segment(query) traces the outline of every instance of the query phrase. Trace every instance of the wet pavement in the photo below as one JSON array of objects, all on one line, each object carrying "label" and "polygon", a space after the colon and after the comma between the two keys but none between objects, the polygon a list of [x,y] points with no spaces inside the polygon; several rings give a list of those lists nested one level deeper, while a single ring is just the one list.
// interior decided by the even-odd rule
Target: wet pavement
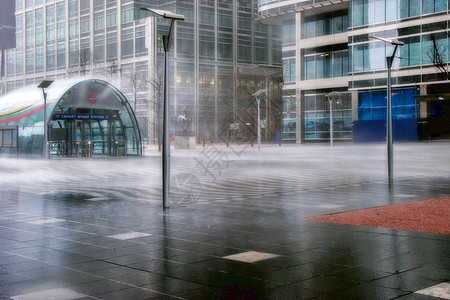
[{"label": "wet pavement", "polygon": [[116,159],[53,159],[48,161],[0,158],[0,299],[395,299],[450,299],[450,236],[420,232],[312,222],[303,218],[324,214],[446,196],[450,196],[450,142],[394,144],[394,185],[389,187],[386,180],[386,148],[384,144],[305,145],[262,146],[261,151],[245,145],[228,147],[212,145],[194,150],[172,151],[171,162],[172,178],[171,207],[163,211],[161,207],[161,191],[160,154],[150,148],[144,158]]}]

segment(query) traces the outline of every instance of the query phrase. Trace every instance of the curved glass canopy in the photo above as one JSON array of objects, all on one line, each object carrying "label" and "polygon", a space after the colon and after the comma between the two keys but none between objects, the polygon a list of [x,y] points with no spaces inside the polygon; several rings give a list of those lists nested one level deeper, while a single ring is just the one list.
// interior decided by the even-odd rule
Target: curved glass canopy
[{"label": "curved glass canopy", "polygon": [[[48,152],[50,157],[81,157],[142,155],[142,141],[136,118],[125,96],[114,86],[102,80],[94,79],[87,80],[63,81],[54,82],[51,86],[45,89],[47,96]],[[16,151],[18,155],[35,156],[43,154],[44,113],[44,104],[42,90],[36,87],[27,87],[0,97],[0,151],[12,153]]]}]

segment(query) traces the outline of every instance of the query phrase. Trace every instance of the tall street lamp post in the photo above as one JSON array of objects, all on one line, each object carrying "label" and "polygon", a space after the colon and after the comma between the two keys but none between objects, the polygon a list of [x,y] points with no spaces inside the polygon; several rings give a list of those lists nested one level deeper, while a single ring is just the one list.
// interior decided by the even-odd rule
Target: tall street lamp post
[{"label": "tall street lamp post", "polygon": [[334,91],[325,95],[325,96],[328,100],[330,105],[330,146],[333,146],[334,135],[333,126],[333,103],[332,98],[340,94],[339,92]]},{"label": "tall street lamp post", "polygon": [[377,39],[395,46],[392,55],[386,57],[387,67],[387,145],[388,167],[388,178],[389,184],[393,183],[393,154],[392,119],[392,102],[391,79],[391,69],[393,62],[394,57],[398,47],[399,46],[405,45],[405,43],[401,41],[395,40],[391,40],[378,37],[374,36],[369,36],[369,38]]},{"label": "tall street lamp post", "polygon": [[169,86],[168,74],[169,70],[169,61],[170,39],[174,24],[176,20],[182,21],[186,19],[184,15],[175,14],[169,11],[146,8],[139,8],[142,10],[151,12],[165,19],[171,20],[169,30],[167,35],[162,36],[164,49],[164,61],[165,65],[164,78],[164,95],[163,118],[163,136],[162,159],[162,187],[163,209],[168,208],[170,184],[170,148],[169,125],[169,106],[168,102]]},{"label": "tall street lamp post", "polygon": [[38,86],[38,88],[41,88],[43,93],[44,103],[43,109],[44,115],[44,122],[43,127],[44,125],[43,138],[43,149],[42,147],[43,153],[42,157],[45,161],[48,157],[48,136],[47,129],[48,131],[47,114],[47,94],[44,90],[49,87],[53,82],[54,81],[48,80],[43,80]]},{"label": "tall street lamp post", "polygon": [[258,151],[260,151],[261,138],[261,134],[260,117],[260,100],[258,97],[264,93],[268,92],[264,89],[260,90],[259,90],[253,94],[257,102],[257,137]]}]

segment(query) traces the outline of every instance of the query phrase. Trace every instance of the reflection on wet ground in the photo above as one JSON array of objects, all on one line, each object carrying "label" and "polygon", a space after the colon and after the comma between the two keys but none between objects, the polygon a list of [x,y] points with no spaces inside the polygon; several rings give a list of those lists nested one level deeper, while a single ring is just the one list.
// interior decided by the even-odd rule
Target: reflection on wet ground
[{"label": "reflection on wet ground", "polygon": [[53,160],[49,161],[0,159],[0,299],[27,299],[160,299],[331,299],[434,299],[430,295],[445,298],[445,284],[450,281],[450,236],[398,230],[320,223],[305,221],[305,217],[335,212],[450,195],[449,180],[449,143],[401,144],[395,146],[395,184],[390,189],[386,181],[385,145],[290,145],[279,147],[263,147],[259,153],[251,147],[241,151],[219,147],[172,153],[172,198],[170,210],[161,211],[160,153],[149,151],[146,157],[114,160]]}]

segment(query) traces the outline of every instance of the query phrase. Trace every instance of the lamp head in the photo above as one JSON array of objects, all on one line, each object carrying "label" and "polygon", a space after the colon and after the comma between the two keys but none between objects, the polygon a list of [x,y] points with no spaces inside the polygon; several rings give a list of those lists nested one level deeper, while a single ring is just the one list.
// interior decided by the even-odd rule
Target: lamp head
[{"label": "lamp head", "polygon": [[252,96],[257,97],[264,93],[268,92],[267,91],[266,89],[261,89],[263,90],[259,90],[253,94],[252,95]]},{"label": "lamp head", "polygon": [[43,80],[38,86],[38,88],[47,88],[54,82],[51,80]]},{"label": "lamp head", "polygon": [[145,7],[143,7],[139,9],[141,10],[148,11],[153,13],[157,15],[166,19],[176,20],[183,21],[185,20],[185,16],[183,15],[173,13],[169,11],[157,9],[153,9]]},{"label": "lamp head", "polygon": [[376,39],[377,39],[384,42],[389,43],[395,46],[401,46],[405,45],[405,43],[401,41],[397,40],[392,40],[388,39],[375,36],[369,36],[369,38]]}]

